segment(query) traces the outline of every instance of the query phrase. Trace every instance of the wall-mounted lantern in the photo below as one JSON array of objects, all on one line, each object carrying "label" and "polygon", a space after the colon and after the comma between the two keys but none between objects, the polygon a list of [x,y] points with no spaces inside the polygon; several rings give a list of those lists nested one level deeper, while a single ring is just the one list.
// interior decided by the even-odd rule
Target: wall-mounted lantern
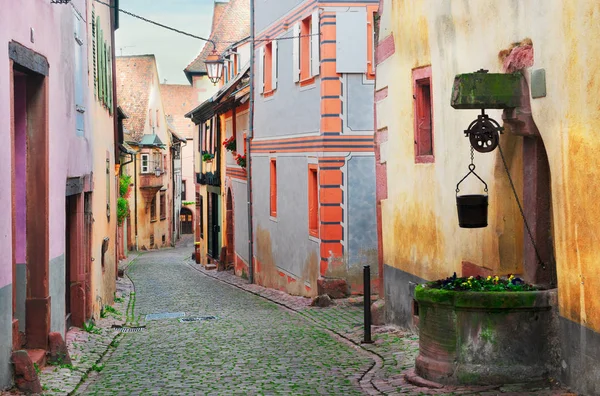
[{"label": "wall-mounted lantern", "polygon": [[215,85],[221,80],[223,72],[224,65],[224,61],[217,53],[215,48],[205,61],[208,76],[210,81]]}]

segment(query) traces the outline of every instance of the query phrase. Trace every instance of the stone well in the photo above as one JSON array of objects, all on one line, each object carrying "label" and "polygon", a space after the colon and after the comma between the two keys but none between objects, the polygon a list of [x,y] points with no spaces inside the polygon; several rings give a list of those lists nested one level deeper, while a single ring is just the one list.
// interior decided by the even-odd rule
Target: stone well
[{"label": "stone well", "polygon": [[420,352],[416,361],[416,373],[426,379],[445,384],[478,384],[483,385],[517,383],[539,380],[549,375],[555,353],[553,349],[556,332],[555,310],[557,295],[556,290],[517,292],[466,292],[435,289],[422,285],[417,288],[415,297],[419,305],[419,316]]}]

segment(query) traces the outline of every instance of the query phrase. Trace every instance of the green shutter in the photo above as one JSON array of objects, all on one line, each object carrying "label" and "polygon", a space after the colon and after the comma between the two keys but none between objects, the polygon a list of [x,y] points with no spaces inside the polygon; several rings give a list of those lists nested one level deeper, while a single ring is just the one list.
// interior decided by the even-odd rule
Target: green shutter
[{"label": "green shutter", "polygon": [[100,82],[101,76],[101,56],[100,45],[101,41],[100,36],[100,17],[98,16],[96,20],[96,37],[95,35],[96,45],[95,43],[96,51],[96,74],[95,78],[96,88],[97,99],[101,102],[101,86]]},{"label": "green shutter", "polygon": [[92,10],[92,41],[93,63],[93,69],[94,91],[94,95],[97,100],[97,60],[96,47],[97,49],[96,42],[96,31],[95,12],[96,11]]},{"label": "green shutter", "polygon": [[113,95],[112,72],[112,56],[111,49],[110,45],[108,46],[107,47],[107,76],[108,98],[108,105],[109,113],[112,114],[113,100]]}]

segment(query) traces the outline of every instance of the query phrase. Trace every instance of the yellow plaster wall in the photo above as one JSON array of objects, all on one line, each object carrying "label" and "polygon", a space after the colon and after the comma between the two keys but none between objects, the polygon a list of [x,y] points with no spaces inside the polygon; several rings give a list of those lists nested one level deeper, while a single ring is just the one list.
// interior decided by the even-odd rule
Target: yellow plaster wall
[{"label": "yellow plaster wall", "polygon": [[[600,142],[595,128],[600,117],[600,42],[596,38],[600,32],[600,3],[592,0],[571,1],[551,0],[512,1],[498,0],[421,0],[386,0],[384,4],[380,40],[393,33],[396,53],[377,68],[377,89],[389,87],[389,97],[377,105],[378,128],[388,128],[388,143],[381,147],[387,160],[388,184],[388,199],[382,202],[384,260],[386,264],[430,280],[450,275],[455,271],[460,275],[461,261],[466,260],[501,273],[522,272],[522,221],[506,180],[497,151],[491,154],[476,154],[477,171],[490,185],[489,225],[486,229],[468,230],[458,228],[455,201],[455,185],[465,173],[469,160],[469,144],[462,132],[477,115],[475,110],[454,110],[450,105],[450,96],[454,75],[484,68],[500,73],[499,51],[527,37],[532,39],[535,52],[534,68],[546,69],[547,97],[531,100],[533,116],[542,136],[550,161],[555,252],[559,279],[559,304],[563,316],[600,332],[600,303],[594,296],[600,287],[598,268],[600,226],[597,222],[596,181],[600,172],[598,157]],[[436,159],[434,164],[414,164],[411,69],[432,64],[432,89],[434,113],[434,147]],[[505,134],[501,138],[518,191],[522,190],[521,138]],[[501,122],[501,111],[489,111],[490,116]]]}]

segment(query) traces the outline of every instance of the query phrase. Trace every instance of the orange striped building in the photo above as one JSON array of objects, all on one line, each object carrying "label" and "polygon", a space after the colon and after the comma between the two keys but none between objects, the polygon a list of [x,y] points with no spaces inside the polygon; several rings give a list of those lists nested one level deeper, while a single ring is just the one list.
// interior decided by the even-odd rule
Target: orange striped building
[{"label": "orange striped building", "polygon": [[251,146],[255,281],[260,284],[300,295],[313,296],[326,292],[327,279],[344,280],[352,293],[361,293],[363,265],[371,265],[373,284],[377,284],[377,249],[374,138],[374,78],[373,55],[377,1],[267,0],[255,3],[255,102],[253,138]]}]

